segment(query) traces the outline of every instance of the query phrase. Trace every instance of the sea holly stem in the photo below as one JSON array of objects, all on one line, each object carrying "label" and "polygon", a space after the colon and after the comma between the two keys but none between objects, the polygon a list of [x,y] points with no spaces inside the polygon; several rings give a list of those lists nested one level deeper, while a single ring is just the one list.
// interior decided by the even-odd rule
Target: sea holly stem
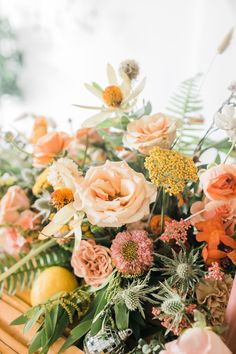
[{"label": "sea holly stem", "polygon": [[38,247],[34,249],[31,250],[26,256],[21,259],[15,264],[11,267],[5,272],[1,274],[0,275],[0,283],[6,279],[10,276],[25,264],[31,259],[47,249],[50,248],[56,244],[56,240],[54,239],[50,239],[49,241],[45,242]]}]

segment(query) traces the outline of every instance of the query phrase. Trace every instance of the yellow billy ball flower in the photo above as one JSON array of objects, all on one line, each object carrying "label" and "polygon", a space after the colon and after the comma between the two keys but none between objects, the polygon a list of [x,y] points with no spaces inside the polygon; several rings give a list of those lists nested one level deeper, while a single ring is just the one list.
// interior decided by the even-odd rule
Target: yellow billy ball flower
[{"label": "yellow billy ball flower", "polygon": [[177,195],[184,190],[185,185],[189,182],[196,182],[198,179],[197,173],[197,169],[193,161],[190,157],[184,155],[176,151],[163,149],[156,147],[150,151],[150,155],[146,158],[145,163],[145,167],[149,172],[150,178],[153,184],[159,187],[163,187],[166,193],[168,193],[171,195]]},{"label": "yellow billy ball flower", "polygon": [[121,90],[118,86],[112,85],[113,86],[108,86],[103,92],[103,99],[106,104],[110,107],[119,107],[123,99],[123,95]]},{"label": "yellow billy ball flower", "polygon": [[47,169],[45,169],[37,178],[34,185],[32,189],[33,194],[36,196],[43,192],[44,190],[50,186],[50,184],[47,179],[49,170]]}]

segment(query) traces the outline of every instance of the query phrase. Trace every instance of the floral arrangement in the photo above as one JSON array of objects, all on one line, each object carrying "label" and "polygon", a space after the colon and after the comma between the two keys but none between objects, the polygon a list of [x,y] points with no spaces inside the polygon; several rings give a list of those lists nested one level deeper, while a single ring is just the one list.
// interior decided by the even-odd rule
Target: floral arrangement
[{"label": "floral arrangement", "polygon": [[[29,287],[31,309],[12,323],[25,326],[25,332],[37,325],[37,330],[31,342],[29,353],[47,353],[51,345],[67,330],[68,337],[59,353],[75,344],[88,354],[103,353],[231,353],[221,336],[227,329],[225,315],[236,268],[236,165],[232,162],[236,136],[236,84],[232,83],[229,89],[229,96],[217,111],[210,127],[205,134],[201,133],[203,120],[199,85],[202,79],[199,75],[183,82],[172,97],[167,112],[153,114],[150,102],[144,102],[137,108],[138,97],[144,88],[145,78],[138,83],[139,67],[135,61],[130,60],[120,63],[119,76],[111,65],[107,66],[108,85],[104,89],[98,83],[86,84],[86,88],[102,102],[100,106],[78,106],[82,109],[95,110],[95,114],[84,122],[83,127],[70,135],[57,130],[50,120],[40,116],[33,116],[34,122],[31,137],[22,133],[2,132],[1,148],[0,205],[0,247],[1,251],[0,278],[1,291],[13,294]],[[213,138],[216,130],[221,131],[221,139]]]}]

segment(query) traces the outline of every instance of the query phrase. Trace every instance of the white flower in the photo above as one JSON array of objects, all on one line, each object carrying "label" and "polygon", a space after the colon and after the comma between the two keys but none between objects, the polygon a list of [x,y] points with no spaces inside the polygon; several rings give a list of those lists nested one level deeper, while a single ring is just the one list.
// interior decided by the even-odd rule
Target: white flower
[{"label": "white flower", "polygon": [[94,83],[91,85],[85,83],[85,86],[90,92],[101,100],[103,104],[102,106],[93,106],[75,105],[81,108],[90,109],[100,111],[83,122],[82,127],[93,127],[105,120],[109,118],[116,118],[120,116],[126,112],[129,112],[135,105],[137,96],[139,95],[144,88],[145,84],[145,78],[135,87],[137,88],[132,88],[131,81],[125,72],[120,72],[122,79],[122,83],[118,84],[117,76],[115,71],[113,67],[109,63],[107,66],[107,74],[109,85],[104,90],[98,85]]},{"label": "white flower", "polygon": [[[66,158],[61,158],[54,162],[49,168],[48,180],[52,186],[56,189],[65,187],[70,189],[73,192],[75,201],[79,198],[76,192],[77,191],[77,187],[82,180],[82,174],[78,169],[76,164],[70,159]],[[76,243],[79,243],[81,236],[81,225],[84,213],[76,210],[74,206],[74,202],[71,202],[58,211],[53,218],[49,224],[44,227],[39,236],[39,239],[44,239],[50,237],[54,235],[59,231],[61,227],[74,220],[73,228],[71,230],[65,237],[69,237],[71,234],[75,234]],[[41,207],[37,204],[38,209]]]},{"label": "white flower", "polygon": [[0,186],[9,186],[13,185],[16,181],[16,177],[11,175],[7,173],[5,173],[1,176],[0,177]]},{"label": "white flower", "polygon": [[236,141],[236,120],[235,107],[231,105],[225,105],[222,110],[222,112],[217,112],[215,115],[214,119],[214,123],[216,127],[225,131],[227,135],[232,141]]},{"label": "white flower", "polygon": [[68,158],[60,158],[60,159],[56,161],[49,167],[49,171],[48,176],[47,178],[50,184],[56,189],[65,187],[69,188],[74,192],[76,188],[76,184],[80,183],[81,177],[81,173],[78,169],[76,163],[72,160]]}]

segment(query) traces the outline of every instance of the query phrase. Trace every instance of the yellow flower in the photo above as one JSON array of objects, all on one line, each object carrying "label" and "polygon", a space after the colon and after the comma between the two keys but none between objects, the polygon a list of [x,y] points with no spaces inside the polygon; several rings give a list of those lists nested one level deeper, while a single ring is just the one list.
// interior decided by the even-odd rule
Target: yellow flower
[{"label": "yellow flower", "polygon": [[50,186],[50,185],[47,178],[49,170],[47,169],[45,169],[37,178],[35,183],[32,189],[33,194],[36,196],[40,194],[44,190],[48,187]]},{"label": "yellow flower", "polygon": [[62,188],[55,190],[51,195],[52,202],[56,208],[58,210],[62,209],[64,206],[74,201],[74,199],[72,191],[68,188]]},{"label": "yellow flower", "polygon": [[198,180],[197,169],[192,159],[176,151],[163,149],[157,147],[150,151],[150,155],[146,158],[145,163],[145,167],[149,172],[150,178],[153,184],[159,187],[163,187],[166,193],[168,193],[171,195],[177,195],[184,190],[185,185],[190,181],[195,182]]},{"label": "yellow flower", "polygon": [[123,97],[122,91],[121,90],[118,86],[112,85],[107,87],[106,87],[104,91],[103,92],[103,99],[106,104],[110,107],[119,107],[122,101]]}]

